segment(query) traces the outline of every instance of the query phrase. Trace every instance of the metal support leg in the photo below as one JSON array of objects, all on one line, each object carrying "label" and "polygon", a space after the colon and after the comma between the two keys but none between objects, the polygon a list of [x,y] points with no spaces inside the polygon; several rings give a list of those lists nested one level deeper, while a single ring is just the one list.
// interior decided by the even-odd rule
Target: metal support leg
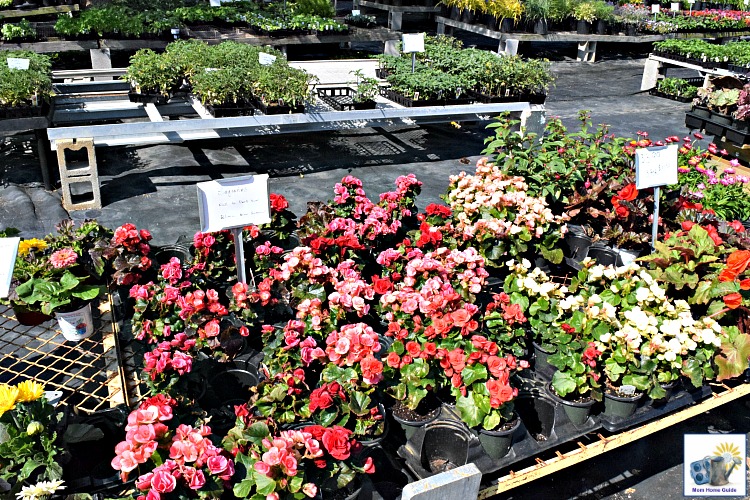
[{"label": "metal support leg", "polygon": [[45,129],[34,130],[37,141],[37,148],[44,187],[46,191],[51,191],[52,189],[50,170],[48,160],[48,155],[49,143]]}]

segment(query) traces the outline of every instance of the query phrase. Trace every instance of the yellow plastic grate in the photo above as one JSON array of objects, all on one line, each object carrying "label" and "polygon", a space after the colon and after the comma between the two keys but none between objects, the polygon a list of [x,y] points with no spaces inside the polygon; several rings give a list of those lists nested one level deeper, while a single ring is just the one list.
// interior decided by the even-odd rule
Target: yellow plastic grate
[{"label": "yellow plastic grate", "polygon": [[67,405],[77,412],[90,413],[124,403],[129,406],[137,400],[137,385],[125,382],[132,378],[132,370],[126,369],[129,364],[118,352],[117,326],[112,320],[110,301],[103,301],[94,310],[95,333],[90,337],[79,342],[66,341],[53,319],[37,326],[23,326],[16,321],[12,309],[0,305],[0,383],[16,384],[25,380],[32,379],[44,384],[46,390],[62,391],[61,404]]}]

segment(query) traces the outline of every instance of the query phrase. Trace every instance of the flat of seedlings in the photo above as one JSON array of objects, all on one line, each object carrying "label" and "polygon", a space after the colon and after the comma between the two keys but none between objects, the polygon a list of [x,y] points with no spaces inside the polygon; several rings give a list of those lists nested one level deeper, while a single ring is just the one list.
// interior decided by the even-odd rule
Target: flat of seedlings
[{"label": "flat of seedlings", "polygon": [[46,391],[62,391],[61,403],[80,413],[90,413],[133,401],[134,384],[126,384],[130,370],[125,370],[127,360],[123,360],[118,351],[117,329],[112,320],[110,301],[102,301],[98,308],[94,307],[95,332],[88,338],[78,342],[67,341],[57,327],[57,322],[53,319],[36,326],[25,326],[18,323],[11,308],[0,306],[0,383],[15,384],[31,379],[44,384]]}]

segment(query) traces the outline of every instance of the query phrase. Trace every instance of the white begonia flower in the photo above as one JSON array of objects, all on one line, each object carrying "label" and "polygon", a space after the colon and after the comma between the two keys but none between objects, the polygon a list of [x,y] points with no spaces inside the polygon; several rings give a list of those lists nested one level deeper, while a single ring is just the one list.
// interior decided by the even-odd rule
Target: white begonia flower
[{"label": "white begonia flower", "polygon": [[597,294],[595,294],[588,298],[588,304],[589,306],[601,303],[602,301],[601,297]]},{"label": "white begonia flower", "polygon": [[611,280],[615,278],[617,274],[615,269],[611,267],[608,267],[603,270],[603,274],[607,279]]},{"label": "white begonia flower", "polygon": [[551,282],[544,282],[540,287],[540,294],[544,297],[549,297],[550,292],[552,292],[555,288],[555,284]]},{"label": "white begonia flower", "polygon": [[637,289],[636,294],[636,300],[639,302],[644,302],[648,299],[651,294],[650,290],[645,287],[641,287]]},{"label": "white begonia flower", "polygon": [[603,302],[601,306],[602,311],[605,316],[609,319],[611,320],[616,318],[617,309],[611,304],[607,302]]},{"label": "white begonia flower", "polygon": [[589,275],[591,278],[598,279],[602,277],[604,270],[605,269],[601,266],[595,266],[590,270]]},{"label": "white begonia flower", "polygon": [[611,334],[610,332],[606,332],[600,336],[600,342],[604,343],[608,343],[609,342],[611,338]]},{"label": "white begonia flower", "polygon": [[600,308],[597,306],[591,306],[588,310],[589,316],[593,318],[597,317],[598,316],[600,312]]},{"label": "white begonia flower", "polygon": [[654,282],[653,278],[647,271],[643,270],[640,271],[639,276],[646,284],[650,285]]},{"label": "white begonia flower", "polygon": [[530,291],[536,295],[538,295],[540,290],[540,285],[533,279],[529,277],[523,279],[523,286],[525,289]]},{"label": "white begonia flower", "polygon": [[685,312],[690,311],[690,307],[688,303],[688,302],[683,299],[678,299],[674,301],[674,305],[676,309],[680,312]]},{"label": "white begonia flower", "polygon": [[659,330],[665,335],[674,337],[680,333],[680,322],[673,320],[668,320],[663,322]]},{"label": "white begonia flower", "polygon": [[42,481],[34,485],[24,486],[20,492],[16,494],[17,499],[22,500],[40,500],[48,497],[57,491],[65,488],[61,479],[57,481]]},{"label": "white begonia flower", "polygon": [[669,350],[663,354],[663,359],[666,361],[670,362],[670,363],[676,360],[677,354],[676,352]]},{"label": "white begonia flower", "polygon": [[529,260],[525,258],[521,261],[522,266],[526,269],[530,269],[531,268],[531,264]]}]

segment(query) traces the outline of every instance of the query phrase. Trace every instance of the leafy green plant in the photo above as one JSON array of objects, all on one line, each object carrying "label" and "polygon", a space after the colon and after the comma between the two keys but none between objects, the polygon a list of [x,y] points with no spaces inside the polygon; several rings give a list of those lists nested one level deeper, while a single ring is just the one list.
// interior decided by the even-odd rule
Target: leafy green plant
[{"label": "leafy green plant", "polygon": [[34,278],[17,286],[16,291],[20,301],[31,306],[39,306],[42,312],[49,315],[56,311],[67,309],[72,309],[96,298],[104,292],[104,286],[86,284],[84,279],[77,277],[71,272],[66,270],[61,277],[53,279]]},{"label": "leafy green plant", "polygon": [[318,16],[329,18],[335,17],[336,13],[333,4],[328,0],[296,0],[291,6],[292,11],[296,14],[302,14]]},{"label": "leafy green plant", "polygon": [[[26,105],[40,105],[44,100],[48,100],[52,92],[52,88],[50,75],[51,65],[49,57],[29,51],[0,51],[0,106],[12,107]],[[29,68],[24,70],[9,68],[7,62],[8,57],[29,59]]]},{"label": "leafy green plant", "polygon": [[36,30],[32,26],[30,22],[23,18],[19,23],[4,23],[0,32],[3,40],[9,41],[18,39],[35,38],[37,34]]},{"label": "leafy green plant", "polygon": [[361,70],[357,70],[349,73],[356,77],[356,84],[355,95],[352,97],[354,102],[359,103],[373,100],[379,93],[379,84],[376,79],[364,76]]},{"label": "leafy green plant", "polygon": [[150,49],[142,49],[130,58],[130,64],[122,78],[129,82],[136,92],[143,93],[157,93],[167,96],[172,88],[176,86],[178,81],[180,68],[171,62],[170,58],[157,53]]},{"label": "leafy green plant", "polygon": [[657,83],[657,90],[663,93],[679,97],[694,98],[697,94],[697,88],[686,80],[679,78],[668,78],[670,77],[661,79]]},{"label": "leafy green plant", "polygon": [[596,14],[596,8],[593,2],[581,2],[574,6],[572,13],[573,17],[578,20],[585,21],[590,23],[595,21],[597,19]]}]

